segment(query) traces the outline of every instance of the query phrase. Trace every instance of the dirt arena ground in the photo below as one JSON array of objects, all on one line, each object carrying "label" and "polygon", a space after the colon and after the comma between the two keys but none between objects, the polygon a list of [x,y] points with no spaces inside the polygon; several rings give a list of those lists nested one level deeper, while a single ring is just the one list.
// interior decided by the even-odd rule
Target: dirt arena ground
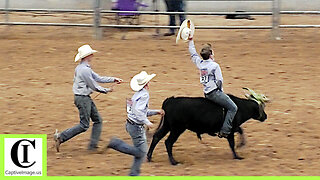
[{"label": "dirt arena ground", "polygon": [[[78,112],[73,103],[72,85],[74,69],[77,64],[73,62],[77,47],[87,43],[100,52],[95,55],[92,67],[99,75],[118,76],[128,82],[133,75],[142,70],[158,74],[151,84],[150,97],[150,108],[159,109],[165,97],[176,96],[203,96],[196,67],[191,63],[185,42],[176,46],[174,37],[153,37],[154,30],[131,31],[127,32],[127,40],[120,40],[124,33],[113,29],[104,29],[104,40],[93,40],[91,28],[51,27],[36,27],[24,26],[14,27],[0,26],[0,33],[0,91],[0,104],[1,134],[12,134],[27,133],[48,135],[48,175],[99,176],[127,175],[132,162],[132,157],[111,150],[106,154],[89,154],[86,149],[92,128],[62,145],[60,154],[54,150],[52,136],[55,129],[63,130],[79,123]],[[224,90],[238,96],[243,96],[242,87],[248,87],[265,94],[273,101],[266,106],[267,120],[262,123],[252,120],[243,125],[248,145],[236,151],[246,159],[240,161],[232,159],[232,155],[226,140],[203,135],[203,143],[199,142],[195,134],[187,131],[180,137],[174,147],[174,155],[181,164],[177,166],[170,166],[163,139],[155,149],[152,163],[143,163],[141,175],[185,175],[190,176],[199,175],[204,176],[281,175],[320,175],[320,101],[320,58],[320,29],[281,29],[282,40],[274,41],[270,39],[271,30],[197,30],[195,37],[196,47],[200,48],[202,43],[211,42],[214,46],[216,59],[220,64],[224,77]],[[100,145],[105,146],[111,136],[118,136],[131,143],[130,137],[125,130],[125,98],[133,95],[127,82],[115,87],[115,92],[97,97],[95,102],[104,120]],[[256,21],[238,20],[226,20],[222,17],[192,17],[196,24],[203,25],[209,22],[215,25],[270,25],[270,17],[257,17]],[[320,24],[319,16],[283,16],[282,24]],[[160,117],[150,117],[151,121],[158,125]],[[107,88],[110,83],[102,85]]]}]

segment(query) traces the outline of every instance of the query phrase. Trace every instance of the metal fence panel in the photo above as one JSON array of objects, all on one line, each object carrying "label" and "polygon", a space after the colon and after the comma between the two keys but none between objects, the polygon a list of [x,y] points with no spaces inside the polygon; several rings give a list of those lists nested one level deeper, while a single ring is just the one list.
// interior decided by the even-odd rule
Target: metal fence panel
[{"label": "metal fence panel", "polygon": [[[5,21],[0,23],[0,25],[20,25],[43,26],[59,26],[82,27],[94,27],[95,37],[99,40],[102,36],[102,32],[101,28],[153,28],[157,29],[157,33],[159,33],[158,29],[166,29],[173,28],[177,29],[180,26],[159,26],[159,18],[156,17],[155,25],[123,25],[105,24],[101,24],[101,13],[107,13],[105,14],[116,13],[134,13],[138,14],[159,15],[169,15],[173,14],[178,15],[178,14],[191,15],[218,15],[216,16],[227,15],[272,15],[272,25],[268,26],[196,26],[196,29],[272,29],[272,34],[275,39],[280,39],[280,28],[320,28],[320,25],[280,25],[280,14],[320,14],[320,11],[280,11],[281,0],[260,0],[265,1],[272,2],[272,12],[159,12],[157,4],[154,4],[154,11],[119,11],[101,10],[101,0],[92,0],[93,6],[93,10],[67,9],[27,9],[9,8],[9,0],[5,0],[5,8],[0,8],[0,11],[5,11]],[[36,12],[59,13],[89,13],[93,15],[93,24],[68,23],[46,23],[24,22],[9,22],[9,12]],[[235,0],[238,1],[257,1],[255,0]],[[214,0],[217,1],[227,1],[225,0]]]}]

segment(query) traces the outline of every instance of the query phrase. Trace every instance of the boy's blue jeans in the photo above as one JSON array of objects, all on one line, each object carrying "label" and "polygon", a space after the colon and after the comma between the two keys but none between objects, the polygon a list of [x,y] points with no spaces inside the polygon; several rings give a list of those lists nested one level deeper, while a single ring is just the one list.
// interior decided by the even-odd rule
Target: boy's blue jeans
[{"label": "boy's blue jeans", "polygon": [[126,129],[132,138],[133,146],[129,145],[120,139],[116,138],[113,138],[110,143],[109,146],[111,148],[121,152],[127,154],[134,156],[134,160],[129,175],[132,176],[138,176],[140,173],[140,169],[141,165],[145,159],[145,154],[146,156],[148,146],[147,144],[147,140],[144,127],[142,125],[132,124],[131,124],[127,122],[126,125]]},{"label": "boy's blue jeans", "polygon": [[221,129],[221,133],[222,132],[226,134],[230,134],[232,127],[232,122],[237,111],[237,106],[231,99],[231,98],[222,91],[220,90],[213,90],[213,91],[205,95],[206,98],[214,102],[227,109],[228,110],[226,115],[225,120]]}]

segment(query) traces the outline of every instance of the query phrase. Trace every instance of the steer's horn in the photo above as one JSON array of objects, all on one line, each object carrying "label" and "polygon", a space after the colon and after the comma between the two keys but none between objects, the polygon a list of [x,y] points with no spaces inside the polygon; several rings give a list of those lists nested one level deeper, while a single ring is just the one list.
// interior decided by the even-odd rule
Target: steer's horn
[{"label": "steer's horn", "polygon": [[250,96],[252,99],[252,97],[256,99],[257,99],[258,95],[252,90],[250,88],[244,87],[243,88],[243,89],[248,91],[250,94],[245,94],[245,95],[249,100]]},{"label": "steer's horn", "polygon": [[264,94],[260,94],[256,93],[252,90],[250,88],[244,87],[242,88],[248,91],[249,91],[250,94],[245,94],[245,95],[248,99],[253,98],[259,101],[264,102],[268,102],[269,100]]}]

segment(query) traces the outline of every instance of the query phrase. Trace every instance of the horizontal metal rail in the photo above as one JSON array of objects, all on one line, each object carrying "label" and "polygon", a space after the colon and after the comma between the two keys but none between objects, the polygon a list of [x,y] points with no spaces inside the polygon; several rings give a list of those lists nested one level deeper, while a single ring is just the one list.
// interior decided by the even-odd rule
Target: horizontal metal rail
[{"label": "horizontal metal rail", "polygon": [[[0,22],[0,25],[21,25],[40,26],[68,26],[87,27],[93,27],[93,24],[86,24],[66,23],[46,23],[26,22]],[[272,29],[272,26],[197,26],[194,28],[199,29]],[[181,27],[179,26],[164,26],[144,25],[103,25],[103,24],[98,27],[111,28],[148,28],[146,29],[154,28],[165,29],[172,28],[177,29]]]},{"label": "horizontal metal rail", "polygon": [[320,25],[279,25],[281,29],[282,28],[320,28]]},{"label": "horizontal metal rail", "polygon": [[320,16],[320,11],[280,11],[280,14],[319,14]]},{"label": "horizontal metal rail", "polygon": [[[177,15],[181,14],[188,15],[272,15],[272,12],[166,12],[160,11],[162,12],[148,11],[119,11],[105,10],[101,10],[101,13],[124,13],[139,14],[168,15],[177,14]],[[11,8],[7,9],[3,8],[0,8],[0,11],[9,12],[43,12],[60,13],[64,12],[68,13],[95,13],[93,12],[95,11],[91,10],[61,9],[23,9]],[[320,16],[320,11],[280,11],[280,14],[319,14]]]},{"label": "horizontal metal rail", "polygon": [[177,15],[181,14],[188,15],[272,15],[272,12],[166,12],[160,11],[162,12],[148,11],[117,11],[105,10],[101,10],[101,13],[123,13],[140,14],[146,14],[163,15]]},{"label": "horizontal metal rail", "polygon": [[95,11],[91,10],[81,10],[77,9],[79,10],[73,9],[25,9],[11,8],[7,9],[3,8],[0,8],[0,11],[18,12],[50,12],[54,13],[52,12],[58,13],[63,12],[67,12],[84,13],[92,13]]},{"label": "horizontal metal rail", "polygon": [[[196,29],[272,29],[272,26],[195,26]],[[181,27],[179,26],[162,26],[144,25],[103,25],[103,24],[99,26],[101,27],[118,28],[153,28],[166,29],[170,28],[177,29]]]},{"label": "horizontal metal rail", "polygon": [[68,26],[85,27],[92,27],[95,25],[91,24],[84,24],[68,23],[47,23],[31,22],[0,22],[0,25],[22,25],[39,26]]},{"label": "horizontal metal rail", "polygon": [[[104,10],[99,11],[102,13],[124,13],[139,14],[168,15],[176,14],[193,15],[224,15],[228,14],[235,15],[272,15],[272,12],[165,12],[145,11],[122,11]],[[13,12],[53,12],[57,13],[66,12],[87,13],[94,13],[94,11],[92,10],[84,10],[64,9],[25,9],[9,8],[11,9],[0,8],[0,11]]]},{"label": "horizontal metal rail", "polygon": [[[60,26],[81,27],[93,27],[93,24],[86,24],[66,23],[46,23],[26,22],[0,22],[0,25],[20,25],[41,26]],[[199,29],[272,29],[272,26],[197,26],[194,28]],[[103,24],[99,27],[111,28],[155,28],[164,29],[173,28],[177,29],[181,26],[163,26],[143,25],[103,25]],[[280,28],[320,28],[320,25],[280,25]]]}]

